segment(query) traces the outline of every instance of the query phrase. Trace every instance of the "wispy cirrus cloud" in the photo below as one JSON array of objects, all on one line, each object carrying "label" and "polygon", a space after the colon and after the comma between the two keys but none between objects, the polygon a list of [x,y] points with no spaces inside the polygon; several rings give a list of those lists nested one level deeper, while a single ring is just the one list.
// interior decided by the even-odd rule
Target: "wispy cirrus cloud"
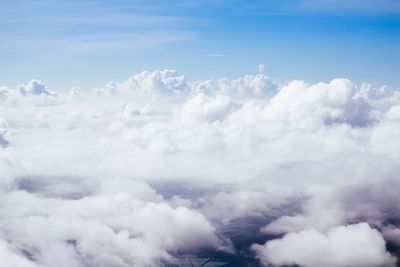
[{"label": "wispy cirrus cloud", "polygon": [[2,3],[2,9],[0,13],[3,23],[0,32],[4,40],[0,46],[4,49],[37,49],[37,51],[45,50],[49,52],[66,52],[82,54],[105,53],[121,50],[159,46],[165,44],[190,40],[196,35],[196,30],[192,29],[193,24],[200,24],[207,23],[206,20],[192,18],[182,15],[171,15],[151,9],[147,9],[145,3],[136,2],[131,4],[121,1],[119,5],[115,5],[114,1],[61,1],[56,3],[44,0],[32,2],[27,4],[19,1]]}]

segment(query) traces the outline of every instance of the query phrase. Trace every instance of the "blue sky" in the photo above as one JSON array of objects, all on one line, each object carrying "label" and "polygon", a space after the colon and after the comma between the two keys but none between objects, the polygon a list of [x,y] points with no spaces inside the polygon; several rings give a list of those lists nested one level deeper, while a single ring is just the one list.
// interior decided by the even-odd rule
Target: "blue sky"
[{"label": "blue sky", "polygon": [[0,85],[12,88],[33,78],[40,79],[55,91],[77,86],[85,88],[103,86],[108,80],[124,80],[132,74],[147,69],[175,68],[190,80],[224,77],[232,78],[248,73],[255,73],[260,62],[266,65],[266,72],[272,79],[280,81],[302,79],[311,82],[329,80],[336,77],[347,77],[358,83],[364,81],[400,88],[400,0],[269,0],[261,1],[223,0],[205,1],[184,0],[172,1],[150,0],[146,1],[108,0],[0,0]]}]

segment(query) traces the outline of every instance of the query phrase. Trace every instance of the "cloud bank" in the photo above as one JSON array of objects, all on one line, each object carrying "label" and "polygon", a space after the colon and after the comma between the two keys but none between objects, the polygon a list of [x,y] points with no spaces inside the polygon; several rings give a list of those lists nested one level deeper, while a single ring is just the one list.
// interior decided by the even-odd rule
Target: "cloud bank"
[{"label": "cloud bank", "polygon": [[[108,83],[102,88],[90,90],[74,88],[67,92],[55,92],[36,79],[14,89],[0,87],[0,262],[10,266],[61,266],[76,267],[99,266],[160,266],[164,264],[179,264],[180,255],[194,255],[205,250],[234,255],[246,253],[262,264],[316,266],[395,266],[399,250],[400,130],[400,93],[384,86],[378,87],[367,84],[355,85],[349,80],[340,78],[311,85],[303,81],[274,82],[263,73],[264,69],[261,65],[258,73],[237,78],[190,82],[174,70],[146,71],[132,76],[125,81]],[[230,229],[241,222],[257,220],[261,225],[245,231],[246,247],[240,246]]]}]

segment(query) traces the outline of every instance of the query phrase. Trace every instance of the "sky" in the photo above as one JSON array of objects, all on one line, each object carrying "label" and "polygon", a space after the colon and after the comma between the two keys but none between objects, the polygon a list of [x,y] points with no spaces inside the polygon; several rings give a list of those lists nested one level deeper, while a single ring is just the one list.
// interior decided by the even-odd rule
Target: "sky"
[{"label": "sky", "polygon": [[256,73],[258,64],[265,64],[267,74],[273,79],[282,82],[297,79],[305,80],[309,82],[326,81],[339,77],[348,78],[355,82],[368,82],[380,85],[385,84],[398,89],[400,85],[400,4],[397,0],[367,1],[353,0],[311,0],[258,1],[226,0],[208,1],[179,0],[175,1],[75,0],[40,1],[0,0],[0,85],[13,88],[32,79],[40,79],[57,92],[77,86],[84,88],[100,87],[110,80],[120,81],[133,74],[144,70],[175,69],[191,80],[202,80],[214,77],[234,78],[244,73]]}]

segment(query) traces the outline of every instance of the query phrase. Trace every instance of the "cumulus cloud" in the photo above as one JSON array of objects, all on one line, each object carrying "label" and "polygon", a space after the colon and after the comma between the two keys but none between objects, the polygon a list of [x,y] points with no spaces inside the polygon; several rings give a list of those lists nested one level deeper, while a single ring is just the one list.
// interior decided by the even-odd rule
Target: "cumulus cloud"
[{"label": "cumulus cloud", "polygon": [[182,110],[183,116],[190,120],[196,120],[212,122],[219,120],[223,120],[224,116],[230,112],[235,106],[228,97],[222,95],[218,95],[214,98],[210,98],[204,94],[198,94],[187,101],[184,106]]},{"label": "cumulus cloud", "polygon": [[167,70],[157,70],[152,72],[148,71],[144,71],[138,74],[133,75],[127,80],[123,82],[118,83],[114,82],[110,82],[104,87],[102,91],[112,94],[134,91],[137,95],[147,96],[164,95],[171,95],[182,94],[189,89],[184,76],[179,74],[174,70],[165,69]]},{"label": "cumulus cloud", "polygon": [[34,79],[35,80],[31,80],[27,85],[19,85],[17,88],[18,93],[22,95],[48,95],[52,94],[50,93],[42,82]]},{"label": "cumulus cloud", "polygon": [[336,267],[343,266],[349,267],[356,266],[395,266],[395,259],[386,251],[385,242],[380,233],[365,223],[354,224],[356,225],[341,226],[332,228],[327,233],[323,233],[316,230],[306,230],[296,233],[290,233],[279,239],[269,241],[264,245],[253,245],[252,248],[256,253],[261,262],[267,266],[268,264],[281,265],[296,264],[307,267],[328,266]]},{"label": "cumulus cloud", "polygon": [[[9,216],[2,221],[2,227],[7,239],[11,239],[30,256],[31,260],[45,266],[158,266],[164,261],[174,260],[168,253],[180,250],[187,250],[205,247],[218,248],[219,244],[213,228],[203,215],[183,207],[173,208],[166,204],[159,202],[144,202],[132,196],[146,195],[146,191],[140,191],[143,186],[136,189],[137,194],[133,193],[132,189],[127,193],[121,188],[117,193],[101,194],[96,196],[79,199],[66,199],[46,198],[35,196],[23,191],[16,191],[4,197],[1,212]],[[107,188],[107,192],[115,192],[111,188]]]},{"label": "cumulus cloud", "polygon": [[[0,88],[0,198],[0,236],[2,253],[31,265],[80,267],[85,266],[156,266],[169,262],[178,264],[180,256],[209,250],[248,255],[251,244],[268,242],[263,246],[254,246],[261,260],[277,264],[294,263],[315,266],[321,258],[305,257],[320,242],[324,253],[339,253],[330,266],[348,266],[342,262],[364,263],[355,245],[371,250],[371,260],[378,264],[393,264],[395,255],[390,256],[385,249],[385,241],[396,244],[400,209],[399,202],[400,96],[398,91],[366,84],[357,85],[344,78],[313,84],[298,80],[279,84],[264,75],[264,67],[260,65],[258,73],[232,79],[223,78],[192,82],[174,70],[147,71],[133,75],[125,81],[108,83],[102,88],[90,90],[74,88],[69,92],[55,94],[37,79],[15,89]],[[280,253],[286,246],[313,239],[309,249],[297,250],[299,254]],[[353,236],[350,256],[342,248],[342,235]],[[279,258],[272,258],[270,244],[276,244]],[[245,229],[235,235],[233,229],[242,223]]]},{"label": "cumulus cloud", "polygon": [[2,102],[12,106],[17,105],[27,104],[29,105],[33,104],[39,106],[54,105],[58,104],[57,94],[51,91],[39,80],[34,79],[25,84],[18,85],[16,89],[14,90],[4,87],[0,88],[0,103]]},{"label": "cumulus cloud", "polygon": [[370,113],[370,105],[362,99],[356,97],[354,85],[349,80],[343,79],[335,79],[328,83],[321,83],[313,85],[308,85],[302,81],[294,81],[282,87],[278,94],[272,99],[270,104],[267,109],[268,115],[271,119],[288,120],[292,123],[306,123],[311,124],[323,122],[329,124],[344,122],[351,124],[353,126],[364,126],[371,122]]}]

